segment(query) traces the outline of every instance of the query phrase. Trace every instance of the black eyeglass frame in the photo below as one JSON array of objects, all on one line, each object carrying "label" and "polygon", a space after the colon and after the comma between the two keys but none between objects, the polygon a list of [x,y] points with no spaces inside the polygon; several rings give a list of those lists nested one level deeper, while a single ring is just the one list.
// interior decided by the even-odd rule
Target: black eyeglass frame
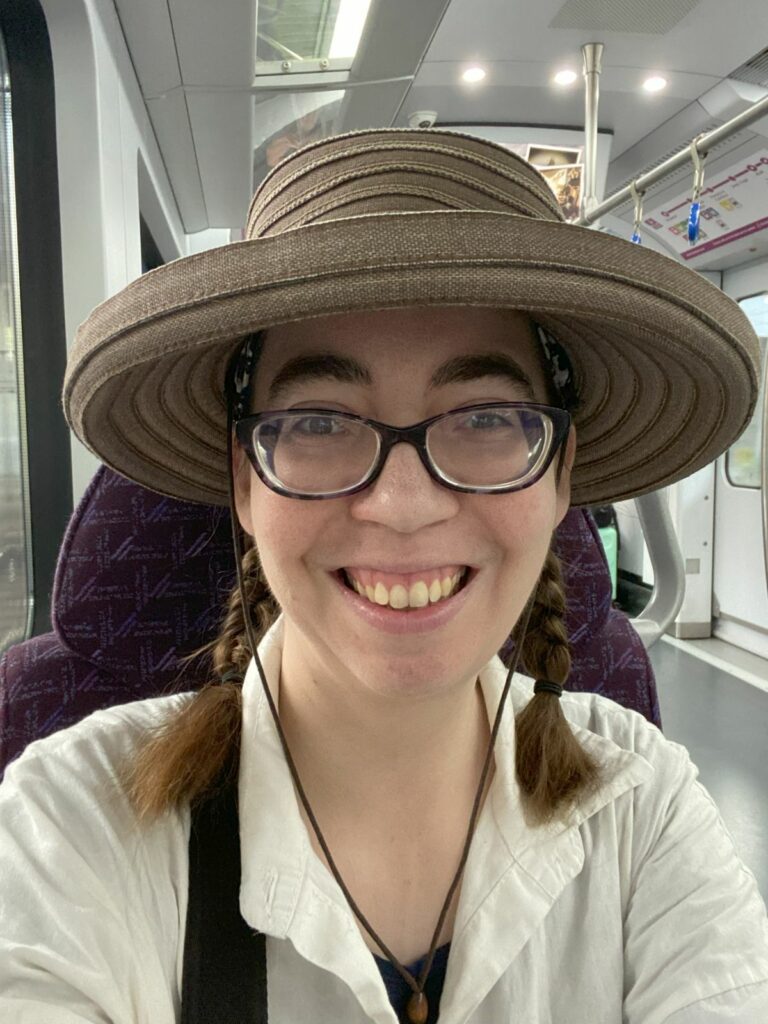
[{"label": "black eyeglass frame", "polygon": [[[432,479],[449,489],[464,493],[479,494],[511,493],[532,486],[546,473],[555,455],[568,437],[572,418],[569,412],[561,408],[529,402],[489,402],[455,408],[407,427],[396,427],[368,418],[338,410],[319,407],[302,407],[265,411],[240,418],[234,424],[237,439],[262,482],[273,491],[284,496],[301,500],[321,500],[352,495],[369,487],[380,475],[390,451],[395,444],[405,442],[416,448],[422,463]],[[432,463],[427,447],[426,438],[429,427],[455,413],[480,411],[492,408],[531,410],[545,414],[552,421],[553,431],[548,451],[534,475],[520,483],[482,487],[471,487],[458,484],[442,476],[437,466]],[[257,456],[252,441],[255,425],[275,415],[313,414],[325,416],[337,416],[372,427],[378,436],[379,448],[371,469],[364,479],[352,487],[337,491],[309,494],[294,491],[277,483],[267,475]]]}]

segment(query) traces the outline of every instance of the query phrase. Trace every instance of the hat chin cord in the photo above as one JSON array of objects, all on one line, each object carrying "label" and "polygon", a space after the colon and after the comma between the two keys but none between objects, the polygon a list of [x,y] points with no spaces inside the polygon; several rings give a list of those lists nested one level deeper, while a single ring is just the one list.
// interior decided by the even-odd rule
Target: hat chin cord
[{"label": "hat chin cord", "polygon": [[491,765],[494,748],[512,678],[518,665],[533,606],[535,589],[529,597],[521,617],[522,628],[499,702],[484,763],[474,801],[460,862],[444,901],[425,962],[418,978],[402,965],[374,930],[352,896],[342,878],[308,800],[289,747],[259,656],[245,590],[242,566],[242,541],[235,502],[233,466],[233,405],[229,398],[227,421],[227,454],[229,499],[236,570],[248,643],[257,667],[264,692],[296,790],[333,875],[358,921],[412,990],[407,1006],[407,1017],[410,1024],[426,1024],[429,1008],[424,988],[433,963],[438,941],[453,897],[459,885],[467,859],[481,805],[482,796]]}]

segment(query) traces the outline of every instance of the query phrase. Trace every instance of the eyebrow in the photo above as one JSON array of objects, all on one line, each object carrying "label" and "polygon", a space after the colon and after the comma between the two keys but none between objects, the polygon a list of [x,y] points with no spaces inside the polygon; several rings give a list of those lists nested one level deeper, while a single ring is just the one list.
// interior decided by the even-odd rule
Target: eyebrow
[{"label": "eyebrow", "polygon": [[429,390],[449,384],[476,380],[488,377],[503,378],[524,391],[529,399],[535,400],[533,384],[530,378],[513,358],[502,352],[490,352],[474,355],[460,356],[447,361],[434,372],[430,381]]},{"label": "eyebrow", "polygon": [[370,372],[360,363],[352,358],[328,353],[316,353],[292,358],[283,365],[272,380],[268,392],[269,401],[273,402],[295,384],[324,379],[330,379],[342,382],[371,386],[373,382]]},{"label": "eyebrow", "polygon": [[[372,375],[364,365],[353,358],[329,353],[315,353],[291,358],[278,370],[268,389],[268,398],[271,404],[295,384],[327,379],[370,387],[373,383]],[[525,392],[527,398],[535,400],[533,384],[530,378],[513,358],[502,352],[489,352],[479,354],[460,356],[449,360],[435,370],[429,382],[427,390],[433,390],[450,384],[473,381],[488,377],[503,378]]]}]

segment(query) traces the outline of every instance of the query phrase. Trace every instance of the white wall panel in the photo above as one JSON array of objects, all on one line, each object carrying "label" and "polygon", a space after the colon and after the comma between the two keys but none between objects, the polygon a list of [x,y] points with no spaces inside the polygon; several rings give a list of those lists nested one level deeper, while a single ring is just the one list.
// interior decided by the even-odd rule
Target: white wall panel
[{"label": "white wall panel", "polygon": [[[69,345],[77,327],[96,305],[140,274],[138,156],[142,158],[177,252],[186,252],[187,242],[172,191],[111,0],[42,0],[50,35],[54,63],[64,282],[65,322]],[[73,493],[77,502],[99,462],[73,437],[72,444]]]}]

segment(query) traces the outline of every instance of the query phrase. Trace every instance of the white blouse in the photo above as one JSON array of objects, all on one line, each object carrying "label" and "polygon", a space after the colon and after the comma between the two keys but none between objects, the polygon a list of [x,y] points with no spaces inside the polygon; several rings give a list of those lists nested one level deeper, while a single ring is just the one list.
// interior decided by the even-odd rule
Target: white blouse
[{"label": "white blouse", "polygon": [[[564,694],[561,705],[578,739],[608,767],[608,782],[567,824],[531,830],[524,823],[515,775],[513,715],[506,708],[497,742],[495,778],[477,825],[464,875],[440,1008],[440,1024],[759,1024],[768,1021],[768,918],[753,875],[745,867],[686,750],[641,717],[596,694]],[[172,1024],[179,1020],[188,877],[189,811],[168,813],[150,827],[139,827],[115,779],[115,768],[143,733],[189,698],[176,695],[110,708],[31,746],[9,768],[0,789],[0,1021],[24,1024]],[[266,933],[269,1024],[397,1024],[381,975],[337,884],[312,848],[254,662],[244,683],[243,739],[239,786],[242,863],[240,910],[250,926]],[[282,647],[280,619],[260,645],[260,655],[276,698]],[[493,658],[479,677],[491,722],[507,674],[500,660]],[[518,674],[509,695],[517,712],[532,695],[532,681]]]}]

